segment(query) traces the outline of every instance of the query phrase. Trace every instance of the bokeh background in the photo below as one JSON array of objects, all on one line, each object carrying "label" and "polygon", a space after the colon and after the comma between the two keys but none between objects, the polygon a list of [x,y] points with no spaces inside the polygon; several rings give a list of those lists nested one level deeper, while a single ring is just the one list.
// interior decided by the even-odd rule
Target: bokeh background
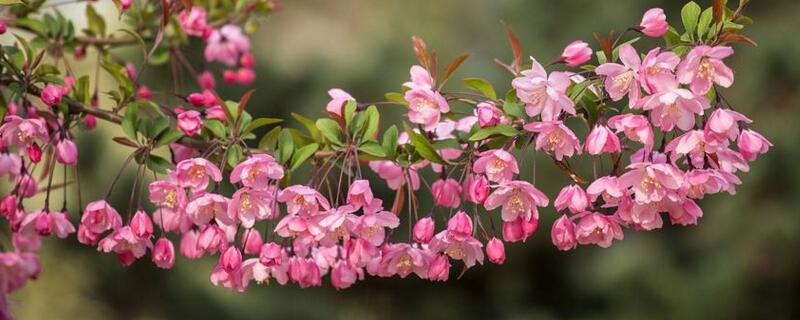
[{"label": "bokeh background", "polygon": [[[800,317],[800,168],[800,135],[796,129],[800,114],[800,37],[800,2],[793,0],[753,1],[746,13],[756,22],[745,33],[759,43],[758,47],[739,46],[728,62],[737,72],[734,87],[723,92],[736,107],[756,121],[753,128],[772,140],[776,147],[753,164],[736,196],[716,195],[701,201],[705,214],[697,227],[665,226],[663,230],[646,233],[626,232],[625,239],[609,249],[582,247],[566,253],[557,251],[549,242],[549,227],[555,216],[552,207],[542,211],[540,230],[526,244],[507,245],[508,258],[503,266],[488,265],[468,271],[461,279],[436,284],[411,277],[405,280],[371,278],[339,293],[329,286],[301,290],[292,286],[251,287],[245,294],[235,293],[211,285],[207,277],[215,261],[189,262],[181,258],[172,271],[159,270],[145,259],[128,268],[121,267],[113,255],[98,254],[94,248],[79,245],[74,238],[64,241],[47,240],[42,255],[44,270],[40,278],[10,297],[13,311],[20,319],[142,319],[192,318],[249,319],[273,318],[400,319],[492,318],[513,319],[645,319],[795,319]],[[621,30],[637,21],[648,7],[663,7],[672,23],[679,24],[682,1],[649,0],[573,1],[527,0],[283,0],[280,11],[263,23],[253,40],[258,75],[249,112],[262,116],[287,117],[290,112],[322,117],[329,87],[343,88],[362,101],[381,101],[383,92],[398,91],[415,59],[409,45],[411,35],[419,35],[445,59],[467,51],[473,54],[456,76],[480,76],[489,79],[499,91],[508,89],[511,76],[491,63],[494,58],[511,58],[501,21],[508,23],[520,38],[526,54],[548,61],[569,42],[578,38],[594,44],[591,31]],[[107,141],[114,129],[101,125],[99,130],[79,135],[83,200],[100,197],[128,151]],[[551,196],[567,181],[555,169],[541,166],[537,184]],[[111,201],[124,213],[130,191],[120,186]],[[84,5],[59,6],[61,11],[80,20]],[[384,126],[400,119],[400,110],[382,110]],[[155,89],[167,73],[153,69],[146,77]],[[242,88],[225,89],[222,96],[237,97]],[[140,51],[122,51],[118,54],[135,59]],[[121,185],[131,185],[131,173],[123,178]],[[70,213],[76,220],[80,210],[74,205]],[[109,17],[115,14],[110,5],[104,7]],[[199,58],[201,46],[196,43],[195,59]],[[460,89],[458,80],[448,86]]]}]

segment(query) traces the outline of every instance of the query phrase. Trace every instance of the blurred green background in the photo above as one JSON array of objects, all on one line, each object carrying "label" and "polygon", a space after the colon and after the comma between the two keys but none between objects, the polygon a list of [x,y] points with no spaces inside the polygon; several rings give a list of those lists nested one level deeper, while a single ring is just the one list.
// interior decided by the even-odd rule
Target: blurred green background
[{"label": "blurred green background", "polygon": [[[193,318],[251,319],[262,318],[291,319],[297,318],[378,319],[392,318],[613,319],[795,319],[800,317],[800,197],[799,136],[797,132],[800,78],[800,2],[793,0],[753,1],[746,13],[756,22],[745,33],[760,44],[756,47],[740,46],[728,62],[736,71],[735,86],[723,92],[736,108],[756,121],[752,127],[770,139],[776,147],[753,164],[736,196],[716,195],[701,201],[705,214],[697,227],[665,226],[663,230],[646,233],[626,232],[625,239],[609,249],[582,247],[564,254],[550,245],[549,228],[555,216],[552,207],[542,211],[540,229],[527,243],[507,245],[508,258],[503,266],[488,265],[470,270],[459,280],[436,284],[411,277],[405,280],[370,278],[341,293],[328,286],[301,290],[293,286],[252,286],[245,294],[234,293],[211,285],[207,278],[215,260],[188,261],[180,257],[173,271],[155,269],[148,257],[128,268],[121,267],[113,255],[99,254],[92,248],[79,245],[74,237],[65,241],[47,240],[42,255],[44,271],[39,279],[10,297],[13,312],[21,319],[134,319]],[[446,60],[466,51],[473,54],[455,77],[480,76],[488,79],[501,91],[510,86],[510,75],[493,64],[493,58],[511,59],[501,21],[507,22],[521,39],[525,53],[549,62],[571,40],[582,39],[596,46],[591,34],[638,24],[641,14],[650,7],[664,7],[671,23],[679,25],[681,1],[631,0],[598,1],[464,0],[281,0],[281,10],[269,19],[252,38],[258,75],[249,112],[262,116],[285,117],[292,111],[315,117],[323,115],[327,89],[339,86],[363,101],[381,101],[383,92],[398,91],[415,59],[410,48],[410,36],[419,35]],[[98,130],[80,135],[83,200],[100,197],[128,151],[108,142],[111,128],[102,124]],[[537,183],[551,198],[566,181],[555,168],[542,165]],[[120,187],[111,200],[124,213],[129,190]],[[382,109],[384,126],[399,120],[400,110]],[[152,89],[168,74],[155,72],[146,75]],[[59,7],[65,12],[79,18],[83,5]],[[243,88],[223,89],[224,97],[238,97]],[[189,56],[200,58],[200,43]],[[132,175],[127,175],[120,184],[131,185]],[[74,205],[70,214],[76,220],[80,211]],[[462,90],[456,79],[447,87]],[[137,50],[121,53],[135,58]]]}]

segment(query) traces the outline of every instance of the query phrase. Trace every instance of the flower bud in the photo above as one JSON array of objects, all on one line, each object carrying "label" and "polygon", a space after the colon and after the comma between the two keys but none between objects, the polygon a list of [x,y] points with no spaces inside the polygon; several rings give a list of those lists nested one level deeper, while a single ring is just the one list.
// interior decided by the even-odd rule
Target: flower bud
[{"label": "flower bud", "polygon": [[445,281],[449,278],[449,274],[450,264],[448,257],[443,255],[438,255],[429,266],[427,275],[429,280],[434,281]]},{"label": "flower bud", "polygon": [[83,121],[85,127],[90,130],[95,128],[97,123],[96,117],[94,115],[88,114],[84,116]]},{"label": "flower bud", "polygon": [[28,156],[31,162],[36,163],[40,162],[41,160],[42,155],[42,151],[38,144],[35,142],[28,146],[27,151]]},{"label": "flower bud", "polygon": [[666,16],[662,8],[652,8],[645,12],[645,13],[640,24],[641,32],[647,36],[656,38],[661,37],[667,32],[669,26],[666,20]]},{"label": "flower bud", "polygon": [[135,236],[141,239],[147,239],[151,237],[153,233],[153,226],[152,222],[150,218],[144,211],[138,210],[134,215],[130,223],[131,228]]},{"label": "flower bud", "polygon": [[497,264],[503,264],[506,258],[505,253],[504,246],[503,242],[494,237],[486,244],[486,253],[488,258],[490,262]]},{"label": "flower bud", "polygon": [[570,185],[565,187],[561,190],[554,203],[556,210],[561,211],[567,208],[573,213],[584,212],[589,205],[589,201],[586,193],[579,185]]},{"label": "flower bud", "polygon": [[173,267],[175,260],[175,251],[173,243],[166,238],[161,238],[157,240],[152,251],[152,260],[157,267],[164,269],[169,269]]},{"label": "flower bud", "polygon": [[143,86],[140,86],[136,93],[137,97],[144,100],[148,100],[152,99],[153,95],[149,88],[147,86],[141,85]]},{"label": "flower bud", "polygon": [[199,134],[203,127],[202,120],[200,116],[200,113],[194,110],[190,110],[179,113],[177,117],[178,123],[178,127],[182,132],[188,136],[193,136]]},{"label": "flower bud", "polygon": [[551,239],[553,244],[560,250],[566,251],[574,248],[578,245],[575,236],[575,224],[565,215],[563,215],[553,223],[551,231]]},{"label": "flower bud", "polygon": [[358,280],[358,273],[355,267],[345,261],[338,261],[334,266],[331,272],[331,282],[332,286],[338,290],[345,289],[349,287]]},{"label": "flower bud", "polygon": [[58,105],[61,101],[63,91],[61,87],[57,85],[51,84],[47,84],[41,92],[40,98],[43,102],[49,106],[53,106]]},{"label": "flower bud", "polygon": [[224,82],[228,84],[232,84],[236,83],[237,78],[237,74],[235,71],[231,70],[225,70],[223,73],[223,78]]},{"label": "flower bud", "polygon": [[242,260],[242,255],[239,249],[234,246],[229,246],[220,257],[220,263],[226,271],[231,272],[238,270],[241,266]]},{"label": "flower bud", "polygon": [[607,127],[603,125],[596,125],[587,137],[585,144],[585,150],[592,155],[598,155],[602,153],[615,153],[621,151],[621,145],[617,136]]},{"label": "flower bud", "polygon": [[51,216],[47,212],[43,212],[35,219],[35,229],[37,233],[41,236],[46,237],[52,235],[53,220]]},{"label": "flower bud", "polygon": [[458,211],[453,217],[448,220],[447,228],[448,232],[452,234],[457,236],[466,237],[471,235],[473,231],[473,224],[471,219],[464,211]]},{"label": "flower bud", "polygon": [[479,126],[482,128],[490,127],[499,124],[503,116],[501,110],[494,106],[488,103],[480,103],[476,106],[475,113],[478,119]]},{"label": "flower bud", "polygon": [[245,254],[259,254],[260,251],[263,244],[262,238],[258,230],[254,229],[246,229],[242,237],[242,244]]},{"label": "flower bud", "polygon": [[206,90],[209,90],[214,88],[216,84],[215,79],[212,73],[208,71],[204,71],[199,75],[197,79],[198,85],[202,88]]},{"label": "flower bud", "polygon": [[465,179],[464,184],[464,196],[465,200],[469,201],[476,204],[483,204],[487,198],[489,194],[489,183],[486,177],[482,175],[470,175]]},{"label": "flower bud", "polygon": [[74,165],[77,163],[78,155],[78,150],[76,145],[73,141],[68,139],[65,139],[58,142],[56,146],[56,160],[60,163],[68,165]]},{"label": "flower bud", "polygon": [[424,244],[429,242],[432,238],[434,233],[435,224],[432,218],[426,217],[418,220],[415,224],[413,228],[413,235],[414,241]]},{"label": "flower bud", "polygon": [[587,43],[579,40],[576,40],[569,44],[565,48],[561,56],[561,58],[568,66],[575,67],[579,66],[584,63],[590,60],[592,55],[592,50]]},{"label": "flower bud", "polygon": [[241,66],[245,68],[252,69],[254,64],[254,58],[252,54],[248,53],[244,53],[240,58],[240,62]]},{"label": "flower bud", "polygon": [[436,205],[447,208],[457,208],[460,204],[459,196],[461,192],[461,187],[456,180],[450,178],[445,180],[440,179],[433,183],[432,188],[433,195]]},{"label": "flower bud", "polygon": [[255,73],[253,69],[247,68],[240,68],[236,73],[236,81],[238,84],[245,85],[251,85],[255,78]]},{"label": "flower bud", "polygon": [[529,221],[523,218],[525,217],[519,217],[512,221],[504,222],[503,227],[503,239],[508,242],[524,241],[534,233],[538,226],[538,219],[536,216],[532,216]]},{"label": "flower bud", "polygon": [[266,266],[276,266],[282,264],[282,250],[281,246],[273,242],[269,242],[271,243],[266,243],[261,246],[259,257],[259,262]]}]

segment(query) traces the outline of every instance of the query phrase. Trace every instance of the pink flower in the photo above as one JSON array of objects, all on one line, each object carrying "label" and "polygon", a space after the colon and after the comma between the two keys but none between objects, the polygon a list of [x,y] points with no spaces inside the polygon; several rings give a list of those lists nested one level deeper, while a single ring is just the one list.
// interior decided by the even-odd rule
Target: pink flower
[{"label": "pink flower", "polygon": [[348,93],[343,90],[336,88],[328,90],[328,94],[331,98],[326,107],[326,111],[341,117],[343,113],[344,107],[349,101],[355,101],[355,99]]},{"label": "pink flower", "polygon": [[486,177],[482,175],[468,175],[464,182],[463,188],[464,192],[464,199],[473,203],[478,204],[483,204],[487,198],[490,191],[489,187],[489,183]]},{"label": "pink flower", "polygon": [[675,77],[673,72],[681,60],[674,52],[660,52],[661,48],[653,48],[644,58],[638,71],[643,89],[649,94],[659,91],[664,84],[674,81]]},{"label": "pink flower", "polygon": [[227,289],[234,291],[240,292],[244,292],[246,288],[247,283],[245,281],[247,278],[243,276],[243,272],[239,269],[233,271],[229,271],[223,267],[221,263],[218,263],[210,275],[209,279],[213,285],[217,286],[221,285]]},{"label": "pink flower", "polygon": [[227,236],[224,231],[220,227],[219,225],[209,224],[202,226],[198,235],[196,245],[197,249],[212,253],[220,252],[227,247]]},{"label": "pink flower", "polygon": [[497,264],[503,264],[506,258],[504,246],[503,242],[494,237],[486,244],[486,254],[490,262]]},{"label": "pink flower", "polygon": [[198,232],[194,230],[190,230],[182,234],[180,245],[180,254],[189,259],[196,259],[202,257],[204,253],[204,250],[200,249],[198,245]]},{"label": "pink flower", "polygon": [[575,232],[575,224],[571,221],[567,215],[563,215],[553,223],[551,231],[551,242],[560,250],[565,251],[573,249],[577,246],[577,242]]},{"label": "pink flower", "polygon": [[203,123],[201,118],[201,114],[197,111],[193,110],[181,112],[177,115],[178,127],[182,132],[188,136],[193,136],[199,134],[203,128]]},{"label": "pink flower", "polygon": [[179,186],[192,189],[194,192],[205,190],[210,180],[217,182],[222,181],[222,176],[218,167],[209,161],[203,158],[193,158],[191,159],[183,160],[176,165],[176,169],[170,173],[170,177],[176,181]]},{"label": "pink flower", "polygon": [[330,205],[328,200],[317,191],[306,186],[300,185],[294,185],[288,187],[280,192],[277,198],[278,201],[287,205],[287,210],[289,214],[299,214],[316,215],[320,210],[320,206],[324,210],[330,210]]},{"label": "pink flower", "polygon": [[448,236],[453,237],[460,239],[471,237],[473,230],[473,224],[471,218],[463,211],[459,211],[449,219],[447,225],[447,229],[446,229]]},{"label": "pink flower", "polygon": [[242,244],[243,250],[245,254],[259,254],[261,250],[263,243],[262,237],[258,230],[252,228],[248,229],[245,229],[244,233],[242,237]]},{"label": "pink flower", "polygon": [[180,162],[194,157],[195,149],[176,143],[170,143],[169,146],[172,156],[174,162]]},{"label": "pink flower", "polygon": [[666,20],[666,16],[662,8],[653,8],[646,11],[643,16],[640,24],[641,32],[647,36],[651,37],[656,38],[662,37],[667,31],[669,26]]},{"label": "pink flower", "polygon": [[746,129],[741,132],[737,141],[737,144],[739,151],[744,158],[750,161],[754,161],[758,154],[765,154],[772,145],[764,136],[750,129]]},{"label": "pink flower", "polygon": [[255,79],[256,75],[254,70],[250,68],[241,68],[237,70],[236,75],[236,82],[239,84],[244,85],[248,85],[252,84]]},{"label": "pink flower", "polygon": [[61,101],[63,93],[63,89],[60,86],[52,84],[48,84],[41,92],[40,99],[46,104],[51,107],[59,104]]},{"label": "pink flower", "polygon": [[575,235],[578,243],[583,245],[588,244],[595,244],[603,248],[607,248],[610,247],[614,239],[621,240],[623,239],[623,234],[619,225],[605,215],[597,213],[588,213],[580,219],[575,228]]},{"label": "pink flower", "polygon": [[0,153],[0,177],[8,175],[9,179],[12,179],[17,176],[21,172],[22,164],[22,160],[17,154],[9,153]]},{"label": "pink flower", "polygon": [[702,209],[695,203],[697,202],[687,199],[680,203],[676,202],[672,202],[667,205],[667,210],[669,214],[671,223],[685,226],[688,225],[693,225],[697,224],[698,219],[703,216]]},{"label": "pink flower", "polygon": [[362,180],[356,180],[350,185],[347,196],[347,203],[354,206],[358,208],[369,205],[373,200],[373,194],[369,184],[369,181],[361,179]]},{"label": "pink flower", "polygon": [[153,95],[152,91],[146,85],[142,85],[137,89],[136,93],[136,97],[137,97],[144,100],[148,100],[152,99]]},{"label": "pink flower", "polygon": [[[310,225],[316,224],[322,230],[316,233],[313,229],[309,231],[325,246],[333,246],[341,239],[347,240],[351,236],[351,232],[355,229],[355,225],[358,218],[354,213],[359,209],[349,205],[345,205],[320,213],[310,220]],[[376,227],[375,232],[378,232]]]},{"label": "pink flower", "polygon": [[153,226],[152,222],[150,218],[144,211],[138,210],[134,215],[130,223],[131,230],[133,231],[134,235],[140,238],[150,238],[153,234]]},{"label": "pink flower", "polygon": [[598,155],[604,153],[618,153],[621,149],[620,141],[617,136],[607,127],[603,125],[595,125],[595,126],[590,133],[585,143],[585,150],[592,155]]},{"label": "pink flower", "polygon": [[417,168],[413,166],[407,169],[402,168],[395,162],[387,160],[382,161],[370,161],[369,165],[372,170],[379,175],[380,178],[386,180],[388,187],[393,190],[396,190],[405,184],[408,176],[410,178],[412,190],[418,190],[420,186],[419,176],[417,172]]},{"label": "pink flower", "polygon": [[619,47],[619,56],[622,64],[612,63],[605,63],[597,67],[595,72],[599,75],[605,76],[605,88],[613,101],[620,101],[627,93],[629,100],[628,106],[634,106],[641,96],[638,71],[640,70],[641,60],[638,53],[631,45],[626,43]]},{"label": "pink flower", "polygon": [[723,46],[710,47],[705,45],[700,45],[692,49],[678,67],[677,72],[679,82],[683,84],[689,84],[691,91],[699,95],[704,95],[711,89],[712,82],[726,88],[731,86],[734,80],[734,76],[733,71],[724,64],[721,60],[735,53],[731,47]]},{"label": "pink flower", "polygon": [[207,90],[213,89],[216,85],[215,79],[212,73],[208,71],[203,71],[199,76],[198,74],[197,81],[199,86],[204,89]]},{"label": "pink flower", "polygon": [[37,139],[41,141],[48,141],[49,137],[46,124],[45,124],[44,120],[38,118],[24,119],[18,116],[10,115],[5,117],[2,126],[0,126],[0,137],[6,147],[13,146],[17,146],[21,148],[25,148],[32,144]]},{"label": "pink flower", "polygon": [[571,213],[579,213],[585,211],[590,204],[587,196],[584,190],[579,186],[574,184],[565,187],[561,190],[554,202],[555,207],[557,211],[561,211],[568,207]]},{"label": "pink flower", "polygon": [[617,177],[615,176],[604,176],[606,177],[601,177],[592,182],[586,190],[586,192],[592,202],[596,201],[598,197],[602,195],[603,198],[606,203],[615,203],[617,199],[623,196],[623,192],[619,187]]},{"label": "pink flower", "polygon": [[704,109],[709,107],[708,100],[703,96],[697,95],[686,89],[679,88],[675,81],[671,81],[669,84],[665,84],[662,90],[644,98],[639,102],[643,110],[651,111],[651,120],[654,125],[660,128],[664,131],[670,131],[677,127],[684,131],[694,128],[696,115],[702,115]]},{"label": "pink flower", "polygon": [[576,67],[590,60],[592,55],[592,50],[586,42],[580,40],[576,40],[567,45],[561,54],[561,58],[568,66],[572,67]]},{"label": "pink flower", "polygon": [[321,284],[320,270],[313,260],[296,257],[291,257],[289,263],[289,278],[296,283],[302,288],[307,288],[313,286],[320,286]]},{"label": "pink flower", "polygon": [[417,88],[406,91],[405,95],[405,99],[409,106],[408,115],[410,122],[423,125],[424,129],[429,131],[434,129],[439,122],[441,114],[449,112],[449,105],[441,94],[429,88]]},{"label": "pink flower", "polygon": [[448,280],[449,276],[449,270],[451,266],[450,262],[448,257],[444,255],[437,255],[430,264],[427,272],[427,276],[429,280],[434,281],[444,281]]},{"label": "pink flower", "polygon": [[123,11],[129,9],[133,3],[133,0],[120,0],[120,5]]},{"label": "pink flower", "polygon": [[659,202],[663,199],[669,199],[676,202],[680,197],[679,192],[683,184],[683,175],[681,171],[670,164],[660,163],[662,164],[636,163],[629,166],[631,170],[620,176],[618,182],[620,188],[624,189],[631,188],[634,192],[636,202],[641,203]]},{"label": "pink flower", "polygon": [[200,226],[208,224],[212,219],[216,219],[225,224],[231,225],[236,222],[228,215],[228,205],[229,199],[218,194],[210,193],[206,193],[189,202],[186,208],[186,212],[193,222],[196,225]]},{"label": "pink flower", "polygon": [[282,179],[284,176],[284,169],[273,157],[267,154],[258,153],[252,155],[246,160],[238,164],[231,173],[230,178],[230,183],[237,183],[241,182],[245,187],[249,187],[258,190],[266,190],[272,182]]},{"label": "pink flower", "polygon": [[573,132],[560,121],[547,121],[543,122],[534,122],[525,125],[523,129],[537,133],[535,149],[554,153],[555,158],[560,161],[565,157],[571,157],[577,150],[577,154],[581,154],[580,142]]},{"label": "pink flower", "polygon": [[661,228],[663,224],[660,214],[661,209],[663,205],[671,201],[655,202],[640,204],[635,202],[628,198],[624,198],[618,205],[618,209],[615,215],[619,218],[620,222],[636,230],[643,230],[647,231]]},{"label": "pink flower", "polygon": [[526,112],[529,116],[533,117],[540,114],[543,121],[552,121],[557,119],[563,110],[572,115],[576,114],[574,107],[574,103],[566,94],[566,90],[570,85],[569,73],[563,72],[553,72],[548,76],[543,66],[532,58],[532,66],[530,70],[522,71],[522,76],[513,79],[512,85],[517,91],[517,95],[522,102],[526,103]]},{"label": "pink flower", "polygon": [[209,119],[215,119],[220,121],[224,123],[227,122],[227,117],[224,110],[223,110],[221,106],[217,105],[215,105],[210,107],[205,110],[206,118]]},{"label": "pink flower", "polygon": [[461,203],[459,195],[462,193],[461,187],[455,179],[449,178],[445,180],[439,179],[431,185],[435,204],[442,207],[449,208],[457,208]]},{"label": "pink flower", "polygon": [[134,233],[129,226],[124,226],[124,227],[117,229],[108,236],[102,239],[98,245],[98,250],[106,253],[115,252],[119,260],[124,266],[128,266],[133,263],[136,259],[141,258],[146,253],[147,249],[152,247],[152,242],[148,239],[143,239],[136,237]]},{"label": "pink flower", "polygon": [[231,272],[235,271],[240,269],[242,262],[242,256],[241,252],[238,248],[234,246],[229,246],[220,257],[219,263],[226,271]]},{"label": "pink flower", "polygon": [[353,232],[362,239],[366,240],[371,244],[377,246],[381,245],[385,239],[385,228],[395,229],[399,226],[400,222],[398,218],[394,213],[386,211],[379,211],[381,212],[370,213],[366,213],[358,218]]},{"label": "pink flower", "polygon": [[273,242],[262,244],[259,254],[259,262],[266,266],[277,266],[282,264],[283,258],[285,254],[281,246]]},{"label": "pink flower", "polygon": [[157,240],[152,251],[152,260],[157,267],[164,269],[169,269],[173,267],[175,260],[175,251],[174,246],[172,242],[166,238],[163,237]]},{"label": "pink flower", "polygon": [[504,120],[503,113],[501,110],[489,103],[483,102],[477,104],[475,111],[479,126],[482,128],[491,127],[496,125],[500,123]]},{"label": "pink flower", "polygon": [[277,215],[278,211],[277,203],[274,198],[277,193],[274,186],[272,190],[255,190],[248,188],[241,188],[234,193],[227,207],[227,221],[232,222],[239,221],[244,228],[251,228],[256,221],[271,219]]},{"label": "pink flower", "polygon": [[502,149],[487,150],[479,154],[480,158],[473,163],[473,172],[478,173],[485,173],[490,181],[500,183],[512,180],[513,176],[519,173],[519,169],[516,160],[512,154]]},{"label": "pink flower", "polygon": [[427,278],[429,265],[429,258],[424,251],[405,243],[398,243],[396,244],[386,244],[383,248],[379,264],[380,276],[388,277],[396,274],[403,278],[412,273],[423,279]]},{"label": "pink flower", "polygon": [[653,132],[649,122],[644,115],[622,114],[611,117],[608,121],[608,125],[619,132],[623,132],[628,139],[639,142],[644,144],[646,150],[652,150],[653,146]]},{"label": "pink flower", "polygon": [[[1,299],[5,299],[6,294],[21,288],[25,285],[28,279],[36,279],[41,271],[41,264],[37,254],[33,253],[12,251],[0,252],[0,285]],[[12,319],[10,317],[5,319]],[[2,312],[0,315],[4,315]]]},{"label": "pink flower", "polygon": [[432,239],[434,232],[435,225],[433,219],[429,217],[424,217],[416,222],[413,228],[413,235],[414,241],[422,244],[426,244]]},{"label": "pink flower", "polygon": [[112,207],[104,200],[100,200],[89,203],[86,207],[81,218],[81,225],[86,227],[88,231],[91,231],[92,233],[99,234],[110,229],[119,229],[122,225],[122,221],[121,217],[116,210]]},{"label": "pink flower", "polygon": [[217,30],[212,31],[207,41],[207,45],[204,52],[205,60],[209,62],[218,61],[230,66],[234,66],[237,62],[240,55],[249,51],[250,47],[249,39],[243,34],[240,27],[232,24],[228,24]]},{"label": "pink flower", "polygon": [[484,205],[487,210],[492,210],[502,205],[502,220],[506,222],[510,222],[515,220],[520,217],[525,221],[529,221],[532,217],[538,220],[538,211],[537,207],[544,207],[548,205],[549,199],[544,194],[531,184],[525,181],[511,181],[500,185],[487,199]]},{"label": "pink flower", "polygon": [[332,286],[338,290],[349,288],[351,286],[360,278],[363,278],[363,271],[360,270],[354,267],[346,261],[339,261],[335,263],[331,272],[331,282]]},{"label": "pink flower", "polygon": [[158,206],[175,210],[186,208],[187,200],[185,191],[179,186],[171,181],[163,180],[156,180],[150,184],[148,188],[149,192],[149,201]]},{"label": "pink flower", "polygon": [[38,190],[37,183],[35,178],[28,174],[25,174],[20,177],[17,182],[17,187],[18,193],[21,197],[25,198],[29,198],[35,196]]},{"label": "pink flower", "polygon": [[208,90],[204,90],[201,92],[194,92],[189,94],[186,98],[187,101],[195,107],[210,106],[216,103],[216,97],[212,91]]},{"label": "pink flower", "polygon": [[73,141],[68,139],[62,139],[56,146],[56,153],[55,151],[57,162],[68,165],[73,165],[77,163],[78,153],[77,147]]},{"label": "pink flower", "polygon": [[186,34],[201,37],[207,34],[210,27],[206,25],[206,13],[205,9],[199,6],[194,6],[188,10],[184,10],[179,14],[178,19],[181,27]]},{"label": "pink flower", "polygon": [[751,120],[742,114],[729,109],[717,109],[709,116],[704,129],[704,134],[707,141],[710,141],[716,144],[721,144],[725,143],[729,140],[734,141],[739,135],[739,122],[752,123],[752,120]]},{"label": "pink flower", "polygon": [[75,228],[69,220],[67,214],[60,212],[55,212],[41,211],[42,210],[30,213],[24,216],[20,225],[20,233],[31,234],[36,233],[41,236],[49,236],[54,233],[60,238],[65,238],[70,234],[75,232]]},{"label": "pink flower", "polygon": [[483,244],[472,236],[472,220],[461,210],[448,221],[448,229],[437,234],[430,243],[430,249],[435,252],[443,252],[452,259],[457,260],[462,260],[467,268],[473,266],[476,262],[482,264],[484,256],[482,248]]},{"label": "pink flower", "polygon": [[513,221],[503,223],[502,231],[504,241],[510,242],[525,241],[529,237],[533,235],[538,226],[538,216],[531,216],[530,220],[523,217],[519,217]]}]

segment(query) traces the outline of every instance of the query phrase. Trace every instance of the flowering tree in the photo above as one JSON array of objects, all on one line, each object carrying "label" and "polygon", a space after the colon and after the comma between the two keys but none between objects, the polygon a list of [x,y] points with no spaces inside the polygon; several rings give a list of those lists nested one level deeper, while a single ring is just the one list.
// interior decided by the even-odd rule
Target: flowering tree
[{"label": "flowering tree", "polygon": [[[224,2],[114,1],[127,28],[112,32],[90,3],[86,8],[87,29],[79,31],[57,10],[47,10],[45,1],[3,0],[1,33],[14,33],[15,43],[0,47],[0,100],[4,119],[0,128],[0,174],[11,182],[0,203],[0,210],[10,235],[0,250],[0,316],[9,318],[4,297],[40,273],[37,251],[43,237],[77,235],[79,242],[114,254],[125,267],[146,256],[159,268],[171,269],[178,253],[189,260],[214,255],[220,261],[210,274],[212,284],[243,292],[251,282],[319,286],[325,274],[337,290],[347,288],[367,275],[383,277],[415,275],[432,281],[449,280],[451,264],[463,265],[463,271],[486,260],[501,265],[505,260],[504,242],[523,242],[534,234],[540,220],[539,209],[550,205],[550,197],[535,187],[536,168],[558,169],[571,180],[551,201],[558,213],[549,235],[557,250],[571,250],[582,244],[608,247],[624,236],[623,230],[646,231],[662,228],[664,219],[679,225],[695,225],[703,213],[696,200],[722,191],[732,194],[741,182],[737,175],[772,145],[748,125],[753,121],[733,109],[721,91],[733,85],[734,73],[723,61],[733,53],[732,43],[754,43],[740,32],[750,20],[742,14],[748,0],[731,9],[721,0],[704,9],[692,1],[681,9],[682,32],[667,23],[663,9],[648,9],[640,23],[619,34],[595,35],[598,51],[582,40],[568,44],[560,57],[545,65],[534,58],[525,66],[521,46],[510,29],[506,28],[514,59],[509,63],[494,61],[514,77],[501,96],[486,79],[464,78],[461,92],[444,87],[468,55],[443,64],[419,37],[411,42],[420,65],[413,66],[401,92],[386,93],[386,101],[363,103],[341,89],[331,89],[326,118],[314,120],[293,113],[305,131],[277,126],[283,119],[253,118],[246,109],[252,90],[235,101],[225,100],[214,91],[220,75],[227,85],[248,85],[255,79],[248,32],[277,7],[271,0]],[[78,187],[76,132],[93,129],[98,119],[118,125],[122,135],[111,139],[131,150],[104,197],[85,204],[67,197],[66,188]],[[122,215],[107,201],[124,169],[137,167],[129,209]],[[139,79],[143,72],[170,63],[175,91],[158,97]],[[362,172],[368,167],[396,192],[392,199],[377,199]],[[408,117],[381,130],[380,105],[406,106]],[[141,46],[142,62],[135,64],[117,57],[115,48]],[[97,59],[96,70],[85,75],[73,73],[71,59]],[[204,45],[202,61],[192,62],[183,52],[198,38]],[[641,36],[663,39],[663,45],[648,49],[635,47]],[[519,159],[533,160],[531,175],[520,172]],[[291,179],[295,171],[314,170],[305,182]],[[79,202],[83,214],[66,212],[67,200]],[[50,193],[65,191],[64,203],[51,205]],[[43,192],[43,207],[33,207],[29,199]],[[419,194],[431,194],[434,204],[423,206]],[[99,82],[100,71],[113,77],[113,84]],[[549,163],[535,163],[536,155],[545,155]],[[273,127],[259,138],[255,129]],[[186,75],[197,83],[185,86]],[[99,106],[101,93],[108,105]]]}]

